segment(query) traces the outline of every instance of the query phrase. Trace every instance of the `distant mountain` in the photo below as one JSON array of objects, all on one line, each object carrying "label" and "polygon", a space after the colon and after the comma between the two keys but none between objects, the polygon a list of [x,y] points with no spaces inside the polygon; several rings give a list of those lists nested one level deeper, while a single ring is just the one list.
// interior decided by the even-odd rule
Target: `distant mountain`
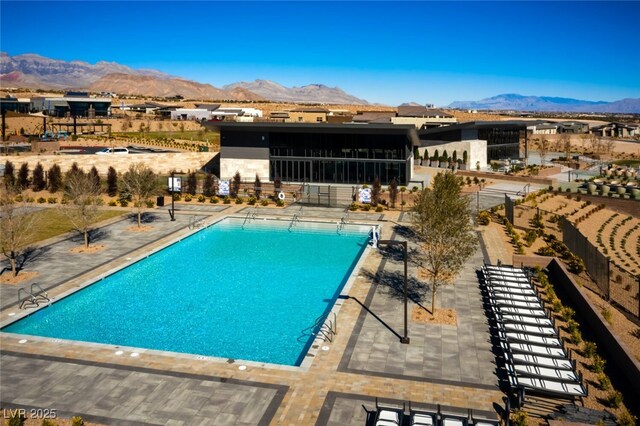
[{"label": "distant mountain", "polygon": [[188,99],[242,100],[263,100],[260,96],[247,91],[243,92],[238,91],[234,92],[222,90],[211,85],[178,78],[158,78],[147,75],[134,75],[122,73],[112,73],[104,76],[89,85],[87,89],[93,92],[115,92],[122,95],[144,95],[158,97],[169,97],[180,95]]},{"label": "distant mountain", "polygon": [[11,56],[2,51],[0,55],[0,82],[11,82],[19,87],[50,89],[85,88],[97,80],[109,74],[115,73],[132,75],[147,76],[160,79],[167,79],[172,77],[156,70],[137,70],[112,62],[101,61],[93,65],[80,61],[65,61],[47,58],[36,54],[27,54]]},{"label": "distant mountain", "polygon": [[284,102],[350,104],[367,105],[367,101],[348,94],[341,89],[337,87],[332,88],[321,84],[312,84],[300,87],[293,87],[289,88],[272,81],[259,79],[252,82],[239,82],[224,86],[223,89],[228,90],[243,88],[261,96],[266,99]]},{"label": "distant mountain", "polygon": [[80,89],[98,92],[113,92],[124,95],[169,96],[180,95],[188,99],[202,99],[252,101],[266,100],[292,102],[344,104],[368,104],[365,100],[353,96],[336,87],[332,88],[319,84],[288,88],[277,83],[265,80],[257,80],[251,83],[241,82],[225,86],[221,88],[169,75],[156,70],[142,69],[135,69],[113,62],[99,62],[94,65],[80,61],[66,61],[47,58],[36,54],[26,54],[11,56],[4,52],[0,52],[0,87],[21,87],[33,89]]},{"label": "distant mountain", "polygon": [[626,99],[613,102],[580,100],[569,98],[538,96],[525,96],[517,94],[502,94],[493,97],[487,98],[477,101],[456,101],[450,104],[448,108],[465,109],[474,109],[532,111],[577,112],[598,112],[621,113],[640,113],[640,99]]}]

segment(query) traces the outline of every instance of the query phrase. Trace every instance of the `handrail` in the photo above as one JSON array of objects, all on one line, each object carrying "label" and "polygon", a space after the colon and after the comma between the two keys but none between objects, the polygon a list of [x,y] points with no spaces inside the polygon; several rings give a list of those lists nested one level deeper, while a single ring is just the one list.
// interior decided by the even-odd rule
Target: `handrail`
[{"label": "handrail", "polygon": [[348,220],[349,216],[349,209],[347,208],[346,207],[345,212],[341,218],[339,223],[338,224],[338,228],[337,230],[338,232],[342,230],[346,224]]},{"label": "handrail", "polygon": [[245,216],[244,221],[242,225],[242,229],[244,229],[245,224],[252,222],[250,221],[256,218],[258,214],[258,208],[259,207],[255,206],[252,211],[248,211],[246,215]]},{"label": "handrail", "polygon": [[189,226],[188,224],[189,229],[201,228],[203,225],[203,223],[202,223],[204,219],[200,219],[196,216],[191,216],[189,220]]},{"label": "handrail", "polygon": [[294,214],[291,221],[288,229],[291,230],[292,227],[295,226],[295,223],[300,221],[301,216],[302,218],[303,206],[301,206],[298,212]]},{"label": "handrail", "polygon": [[[30,293],[34,299],[43,298],[45,301],[49,301],[48,293],[38,284],[36,283],[31,283]],[[34,287],[36,287],[39,291],[38,293],[34,293]]]},{"label": "handrail", "polygon": [[[307,332],[310,330],[316,330],[318,331],[309,333],[310,335],[314,335],[320,337],[325,341],[332,342],[333,336],[337,335],[337,318],[335,312],[329,312],[316,318],[313,325],[302,330],[301,335],[298,340],[302,339],[307,336]],[[330,314],[333,314],[333,320],[328,319]]]}]

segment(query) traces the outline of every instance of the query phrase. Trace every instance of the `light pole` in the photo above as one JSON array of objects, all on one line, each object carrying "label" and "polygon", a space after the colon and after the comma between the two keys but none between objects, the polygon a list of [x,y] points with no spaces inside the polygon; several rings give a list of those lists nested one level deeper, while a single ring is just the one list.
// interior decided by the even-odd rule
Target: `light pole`
[{"label": "light pole", "polygon": [[404,300],[404,335],[400,338],[400,342],[404,344],[410,344],[410,339],[408,336],[408,302],[407,279],[408,262],[407,255],[407,241],[385,240],[378,240],[378,245],[382,244],[391,245],[400,245],[403,247],[404,263],[404,282],[403,286]]}]

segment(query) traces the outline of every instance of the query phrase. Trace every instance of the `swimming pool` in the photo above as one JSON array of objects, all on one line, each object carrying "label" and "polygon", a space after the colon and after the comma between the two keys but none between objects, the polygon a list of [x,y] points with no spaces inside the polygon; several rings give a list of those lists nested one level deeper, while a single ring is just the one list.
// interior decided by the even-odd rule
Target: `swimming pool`
[{"label": "swimming pool", "polygon": [[368,226],[348,225],[338,232],[336,224],[299,222],[290,228],[290,221],[254,220],[243,227],[243,219],[227,218],[155,253],[61,300],[3,328],[4,332],[134,347],[296,366],[300,365],[314,337],[307,330],[315,320],[331,309],[368,243]]}]

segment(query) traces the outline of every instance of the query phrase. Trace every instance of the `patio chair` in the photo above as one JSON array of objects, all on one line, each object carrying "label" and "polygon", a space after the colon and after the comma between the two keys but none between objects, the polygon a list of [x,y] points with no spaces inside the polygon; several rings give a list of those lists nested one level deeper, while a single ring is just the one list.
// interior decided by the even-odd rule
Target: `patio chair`
[{"label": "patio chair", "polygon": [[377,397],[375,401],[376,405],[376,413],[374,425],[377,426],[400,426],[403,424],[404,412],[404,403],[402,409],[394,407],[383,407],[379,405]]},{"label": "patio chair", "polygon": [[490,280],[485,283],[485,288],[504,288],[508,289],[515,288],[513,289],[531,290],[534,288],[528,283],[517,282],[497,280]]},{"label": "patio chair", "polygon": [[508,331],[499,326],[498,329],[499,338],[503,339],[511,345],[513,343],[523,343],[546,347],[565,348],[558,337],[546,336],[540,336],[528,334]]},{"label": "patio chair", "polygon": [[563,382],[568,382],[581,383],[581,377],[576,372],[572,370],[548,368],[540,366],[525,364],[513,364],[513,369],[519,377],[531,377],[546,380],[545,379]]}]

